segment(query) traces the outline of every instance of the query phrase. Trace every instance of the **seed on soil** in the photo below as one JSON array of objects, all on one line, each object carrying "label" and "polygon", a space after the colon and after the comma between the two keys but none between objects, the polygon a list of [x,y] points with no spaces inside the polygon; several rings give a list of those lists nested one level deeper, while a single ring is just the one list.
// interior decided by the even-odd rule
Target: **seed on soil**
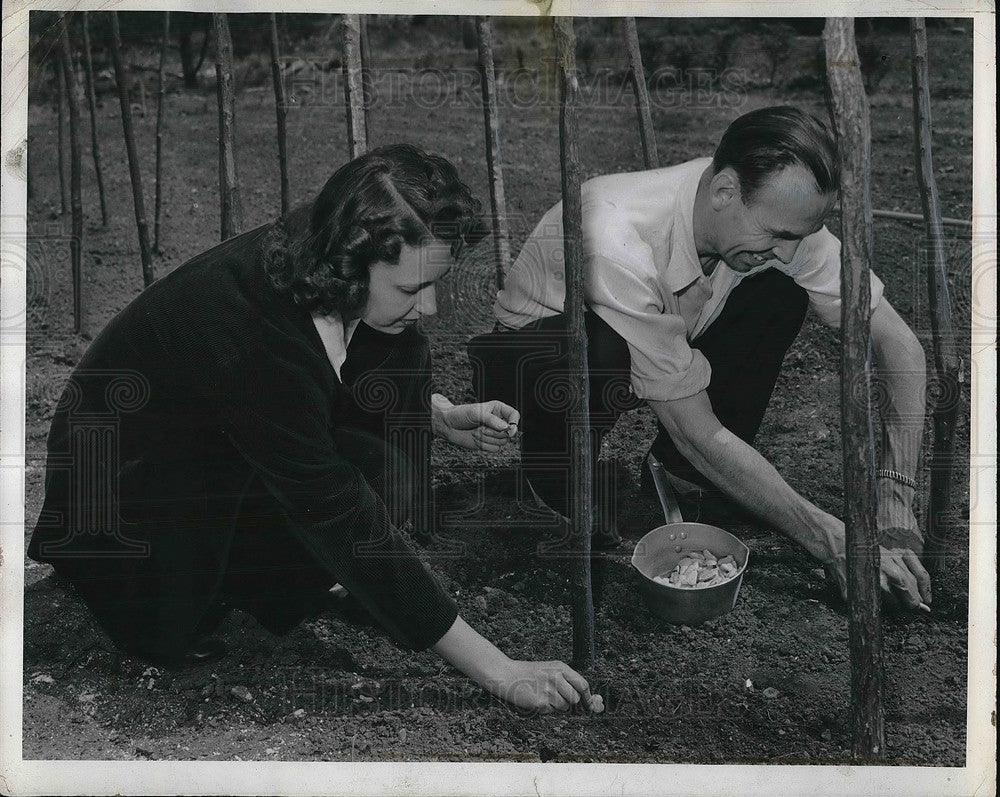
[{"label": "seed on soil", "polygon": [[705,549],[701,551],[687,551],[671,571],[653,577],[653,581],[659,584],[688,588],[697,588],[715,586],[721,584],[735,576],[739,568],[734,558],[730,554],[718,559],[711,551]]}]

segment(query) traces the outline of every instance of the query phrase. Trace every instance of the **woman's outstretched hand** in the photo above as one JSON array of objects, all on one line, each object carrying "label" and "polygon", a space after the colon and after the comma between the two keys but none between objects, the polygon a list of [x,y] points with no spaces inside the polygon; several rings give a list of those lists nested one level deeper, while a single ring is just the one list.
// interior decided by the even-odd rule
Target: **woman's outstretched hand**
[{"label": "woman's outstretched hand", "polygon": [[468,449],[485,451],[491,453],[499,451],[515,437],[520,416],[516,409],[498,400],[480,403],[455,405],[441,394],[433,394],[432,399],[432,420],[434,432],[452,443]]},{"label": "woman's outstretched hand", "polygon": [[482,684],[491,692],[512,705],[527,711],[536,711],[543,714],[571,710],[579,704],[588,710],[598,713],[603,709],[603,701],[591,693],[586,679],[562,661],[534,661],[510,660],[507,671],[501,680]]},{"label": "woman's outstretched hand", "polygon": [[472,628],[459,615],[451,627],[433,647],[434,651],[485,689],[501,699],[523,710],[544,713],[569,710],[579,704],[596,714],[604,710],[602,696],[590,694],[589,685],[584,677],[561,661],[530,661],[512,660]]}]

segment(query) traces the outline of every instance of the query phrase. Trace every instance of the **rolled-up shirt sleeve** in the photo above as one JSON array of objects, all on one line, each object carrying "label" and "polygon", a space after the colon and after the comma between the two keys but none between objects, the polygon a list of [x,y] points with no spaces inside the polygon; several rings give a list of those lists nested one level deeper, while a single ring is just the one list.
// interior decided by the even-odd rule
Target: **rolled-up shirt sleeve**
[{"label": "rolled-up shirt sleeve", "polygon": [[[834,329],[839,329],[841,321],[841,298],[840,289],[841,267],[841,242],[824,226],[822,229],[802,240],[790,264],[776,266],[790,276],[808,293],[810,305],[824,324]],[[884,284],[872,270],[870,274],[871,310],[878,306],[884,291]]]},{"label": "rolled-up shirt sleeve", "polygon": [[593,253],[588,254],[587,300],[592,310],[627,342],[631,357],[631,383],[635,395],[645,400],[674,400],[697,394],[708,386],[711,376],[711,368],[706,358],[688,345],[686,324],[682,316],[668,312],[656,281],[651,252],[639,241],[627,246],[629,258]]}]

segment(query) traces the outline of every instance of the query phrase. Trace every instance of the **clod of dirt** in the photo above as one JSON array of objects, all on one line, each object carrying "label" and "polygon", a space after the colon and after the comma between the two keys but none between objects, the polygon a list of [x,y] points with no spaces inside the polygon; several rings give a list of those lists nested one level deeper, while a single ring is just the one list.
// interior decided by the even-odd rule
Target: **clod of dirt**
[{"label": "clod of dirt", "polygon": [[763,696],[768,699],[774,699],[778,697],[780,693],[776,688],[772,687],[767,687],[762,691]]},{"label": "clod of dirt", "polygon": [[230,694],[242,701],[248,703],[253,700],[252,694],[250,692],[245,686],[239,685],[240,686],[235,686],[230,689]]}]

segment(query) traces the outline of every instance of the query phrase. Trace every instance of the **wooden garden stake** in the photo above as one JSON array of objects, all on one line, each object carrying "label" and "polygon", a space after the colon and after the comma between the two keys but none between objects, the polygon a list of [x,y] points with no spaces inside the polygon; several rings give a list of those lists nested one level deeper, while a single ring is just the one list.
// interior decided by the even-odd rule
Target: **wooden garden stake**
[{"label": "wooden garden stake", "polygon": [[66,78],[61,66],[61,62],[57,60],[55,66],[57,81],[57,137],[58,141],[57,156],[57,165],[59,176],[60,202],[60,214],[65,214],[67,209],[65,169],[64,141],[65,137],[64,130],[65,126],[64,115],[64,98],[66,94]]},{"label": "wooden garden stake", "polygon": [[500,130],[495,72],[492,47],[492,29],[489,17],[481,16],[476,19],[481,87],[484,112],[484,127],[494,235],[494,256],[497,289],[503,289],[504,275],[510,263],[509,236],[502,169]]},{"label": "wooden garden stake", "polygon": [[82,23],[84,50],[84,67],[86,82],[86,89],[90,120],[92,151],[101,211],[102,225],[107,226],[108,219],[101,163],[97,125],[96,95],[94,82],[93,65],[90,40],[88,14],[85,10],[82,14]]},{"label": "wooden garden stake", "polygon": [[639,127],[646,169],[654,169],[659,167],[659,162],[651,116],[649,92],[646,83],[639,45],[635,17],[627,17],[623,20],[629,68],[634,90]]},{"label": "wooden garden stake", "polygon": [[72,64],[72,56],[68,31],[67,14],[60,14],[60,38],[58,55],[64,82],[69,113],[70,143],[70,197],[72,218],[70,243],[74,317],[74,333],[80,333],[82,328],[82,286],[81,271],[83,232],[83,214],[81,194],[82,182],[81,106],[81,91],[77,77]]},{"label": "wooden garden stake", "polygon": [[573,636],[573,666],[582,669],[592,667],[595,657],[595,625],[590,561],[593,520],[593,456],[590,443],[588,350],[584,316],[584,263],[578,121],[579,87],[575,64],[575,39],[572,17],[552,17],[556,54],[556,65],[560,94],[560,144],[566,293],[564,306],[569,344],[568,373],[572,383],[573,406],[569,415],[571,465],[570,469],[572,558],[571,577]]},{"label": "wooden garden stake", "polygon": [[272,77],[275,99],[279,164],[280,171],[281,215],[287,214],[289,208],[289,187],[287,157],[287,133],[286,124],[287,110],[280,64],[277,22],[275,13],[270,13],[270,50]]},{"label": "wooden garden stake", "polygon": [[130,174],[144,285],[149,286],[154,280],[147,222],[145,212],[141,176],[136,148],[128,86],[128,74],[121,55],[121,39],[117,12],[110,12],[112,28],[111,49],[120,103],[125,142]]},{"label": "wooden garden stake", "polygon": [[366,132],[364,94],[362,75],[359,14],[343,14],[343,69],[350,158],[355,158],[366,152],[368,148]]},{"label": "wooden garden stake", "polygon": [[235,98],[233,82],[233,61],[232,42],[226,13],[213,13],[213,24],[216,40],[216,68],[219,115],[219,170],[221,213],[221,239],[225,240],[240,233],[244,225],[244,217],[235,158]]},{"label": "wooden garden stake", "polygon": [[368,29],[368,15],[359,15],[359,50],[361,67],[363,104],[365,109],[364,124],[366,142],[371,142],[370,116],[374,95],[373,77],[370,67],[370,45]]},{"label": "wooden garden stake", "polygon": [[913,18],[911,24],[912,75],[916,170],[921,196],[929,253],[927,275],[935,367],[937,374],[937,395],[933,411],[934,443],[930,469],[930,499],[927,517],[927,544],[924,551],[925,564],[931,572],[940,571],[947,536],[946,515],[951,505],[951,484],[956,442],[955,429],[960,397],[961,359],[957,353],[952,325],[946,260],[938,195],[933,169],[928,59],[925,24],[923,18]]},{"label": "wooden garden stake", "polygon": [[162,168],[163,111],[165,96],[165,67],[167,50],[169,45],[170,11],[165,11],[163,17],[163,30],[158,75],[158,87],[156,133],[155,182],[154,221],[154,238],[153,247],[154,251],[159,252],[160,228],[160,216],[162,196],[161,174]]},{"label": "wooden garden stake", "polygon": [[[874,460],[868,383],[870,371],[870,266],[873,249],[873,224],[870,188],[871,142],[869,111],[862,80],[852,18],[828,18],[825,25],[824,38],[832,117],[840,152],[842,220],[841,319],[842,350],[841,367],[841,423],[843,435],[843,468],[845,476],[844,513],[852,685],[853,755],[857,760],[874,761],[884,759],[883,663],[879,581],[880,557],[875,519]],[[860,381],[867,386],[859,400],[852,388]]]}]

